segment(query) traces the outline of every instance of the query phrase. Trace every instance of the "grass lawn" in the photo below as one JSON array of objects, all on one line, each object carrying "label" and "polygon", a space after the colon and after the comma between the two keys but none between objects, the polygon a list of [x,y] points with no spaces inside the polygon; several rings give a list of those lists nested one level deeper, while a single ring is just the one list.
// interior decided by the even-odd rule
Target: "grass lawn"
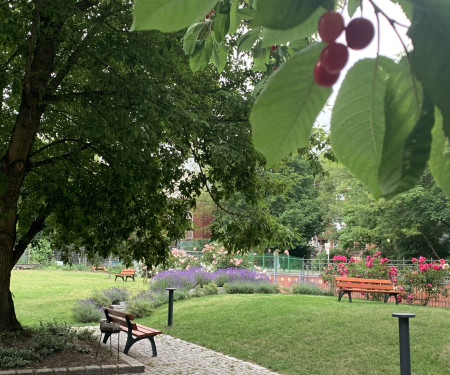
[{"label": "grass lawn", "polygon": [[39,321],[48,322],[54,321],[67,323],[71,325],[76,325],[71,312],[76,300],[88,298],[94,289],[107,289],[111,287],[126,287],[133,291],[143,290],[148,287],[142,283],[142,279],[136,278],[136,282],[129,280],[123,283],[121,279],[114,281],[115,277],[108,278],[108,273],[54,270],[13,270],[11,280],[11,290],[13,294],[17,318],[24,325],[32,325],[39,324]]},{"label": "grass lawn", "polygon": [[450,309],[417,306],[357,300],[351,304],[346,301],[338,303],[336,297],[327,297],[292,295],[219,295],[174,302],[173,327],[167,328],[167,306],[159,307],[152,316],[141,320],[142,324],[161,329],[165,333],[245,360],[252,361],[283,374],[308,375],[399,374],[398,319],[391,316],[392,312],[405,312],[417,314],[410,322],[412,373],[427,375],[449,374],[450,364]]},{"label": "grass lawn", "polygon": [[[165,333],[272,369],[282,374],[308,375],[399,374],[398,319],[391,316],[392,312],[407,312],[416,314],[416,318],[410,319],[412,373],[416,375],[448,375],[450,366],[450,309],[407,305],[355,299],[352,305],[346,301],[338,303],[336,297],[328,297],[293,295],[216,295],[174,302],[173,327],[167,328],[167,305],[157,308],[152,316],[137,321],[143,324],[159,329]],[[72,308],[76,300],[89,297],[93,289],[105,289],[115,286],[127,286],[134,292],[148,288],[141,280],[124,282],[108,278],[106,273],[48,270],[12,271],[12,288],[18,318],[22,324],[29,325],[51,321],[64,322],[75,325],[72,315]]]}]

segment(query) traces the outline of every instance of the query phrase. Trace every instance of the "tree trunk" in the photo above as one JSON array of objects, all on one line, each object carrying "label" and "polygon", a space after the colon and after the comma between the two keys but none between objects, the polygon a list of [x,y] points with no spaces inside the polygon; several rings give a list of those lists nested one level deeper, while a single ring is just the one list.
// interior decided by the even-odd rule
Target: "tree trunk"
[{"label": "tree trunk", "polygon": [[12,296],[10,290],[11,268],[11,257],[9,256],[11,252],[4,251],[0,251],[0,332],[9,331],[16,331],[21,329],[21,326],[19,322],[16,317]]},{"label": "tree trunk", "polygon": [[16,247],[17,223],[17,205],[25,176],[29,155],[39,127],[41,118],[46,108],[42,98],[47,94],[55,57],[56,39],[63,25],[52,22],[50,17],[41,13],[42,5],[49,2],[43,0],[37,0],[29,39],[28,55],[26,60],[22,91],[22,99],[6,153],[1,160],[0,176],[5,183],[5,187],[0,196],[0,332],[7,331],[13,331],[21,328],[15,314],[14,304],[10,290],[11,270],[22,254],[26,247]]}]

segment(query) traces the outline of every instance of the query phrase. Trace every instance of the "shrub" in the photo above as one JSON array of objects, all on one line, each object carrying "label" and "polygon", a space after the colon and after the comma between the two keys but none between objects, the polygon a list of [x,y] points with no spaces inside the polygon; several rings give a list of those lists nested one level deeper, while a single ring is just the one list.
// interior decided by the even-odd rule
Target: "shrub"
[{"label": "shrub", "polygon": [[246,281],[237,281],[229,283],[225,283],[224,286],[226,293],[233,294],[244,294],[265,293],[279,293],[278,288],[274,285],[266,282],[262,282],[258,283]]},{"label": "shrub", "polygon": [[125,288],[112,287],[107,289],[103,290],[103,294],[111,301],[111,304],[116,304],[120,302],[128,300],[129,296],[129,291]]},{"label": "shrub", "polygon": [[198,267],[194,267],[187,270],[170,270],[159,272],[153,279],[150,285],[150,289],[157,292],[162,293],[168,293],[164,290],[169,287],[173,288],[177,288],[179,290],[189,290],[194,288],[197,283],[196,278],[200,279],[201,277],[195,275],[198,273],[203,275],[208,273],[202,269]]},{"label": "shrub", "polygon": [[132,314],[134,318],[141,318],[149,316],[152,314],[154,309],[153,304],[150,300],[141,298],[137,298],[130,301],[127,306],[127,311],[131,314]]},{"label": "shrub", "polygon": [[39,355],[27,349],[7,348],[0,346],[0,367],[4,368],[23,367],[27,365],[32,361],[40,358]]},{"label": "shrub", "polygon": [[328,291],[321,288],[315,285],[311,285],[306,283],[298,283],[293,285],[291,290],[293,294],[297,294],[316,295],[333,295],[332,291]]},{"label": "shrub", "polygon": [[225,283],[231,283],[237,281],[259,282],[262,281],[269,282],[270,279],[268,275],[260,273],[247,269],[242,269],[229,268],[225,269],[219,269],[213,273],[213,278],[217,286],[220,287],[224,286]]},{"label": "shrub", "polygon": [[112,304],[112,302],[109,297],[106,296],[103,291],[97,290],[93,290],[91,298],[97,306],[107,307]]},{"label": "shrub", "polygon": [[203,288],[202,288],[205,295],[211,295],[218,294],[218,288],[216,284],[214,283],[211,283],[204,285]]},{"label": "shrub", "polygon": [[96,303],[91,299],[77,301],[73,309],[73,313],[74,317],[77,322],[82,323],[100,322],[102,315],[102,311]]}]

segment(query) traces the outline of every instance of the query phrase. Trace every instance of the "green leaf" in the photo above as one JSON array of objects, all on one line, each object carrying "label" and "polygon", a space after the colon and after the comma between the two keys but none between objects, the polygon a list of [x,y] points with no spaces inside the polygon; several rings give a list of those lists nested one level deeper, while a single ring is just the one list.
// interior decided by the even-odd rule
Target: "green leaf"
[{"label": "green leaf", "polygon": [[301,24],[293,28],[286,30],[274,30],[266,28],[263,28],[263,46],[266,47],[273,45],[284,44],[288,42],[296,41],[310,36],[316,32],[317,30],[318,21],[321,16],[326,10],[320,6],[312,15]]},{"label": "green leaf", "polygon": [[231,35],[235,34],[240,25],[241,21],[241,19],[238,14],[239,6],[239,0],[234,0],[231,6],[230,11],[230,21],[229,32]]},{"label": "green leaf", "polygon": [[196,72],[206,67],[211,58],[213,47],[213,38],[212,34],[209,34],[207,40],[197,41],[194,51],[189,60],[191,70],[195,73]]},{"label": "green leaf", "polygon": [[220,74],[223,70],[227,62],[227,50],[225,45],[224,42],[220,43],[214,40],[213,49],[211,59],[213,63],[216,67]]},{"label": "green leaf", "polygon": [[260,36],[261,31],[260,28],[255,28],[242,35],[237,41],[237,48],[238,54],[242,51],[250,51],[253,47],[253,46]]},{"label": "green leaf", "polygon": [[214,23],[214,32],[215,38],[219,43],[223,41],[225,36],[228,32],[230,25],[230,7],[228,3],[225,3],[227,4],[221,6],[219,11],[216,15]]},{"label": "green leaf", "polygon": [[216,4],[219,0],[135,0],[133,11],[133,22],[130,30],[157,30],[165,32],[174,32],[185,28],[206,16]]},{"label": "green leaf", "polygon": [[313,74],[314,66],[318,60],[324,44],[317,43],[301,51],[290,59],[272,74],[261,93],[258,97],[252,109],[250,116],[253,132],[253,142],[256,149],[263,153],[269,166],[280,160],[291,152],[299,148],[308,146],[312,127],[317,116],[331,93],[331,89],[318,86],[314,83]]},{"label": "green leaf", "polygon": [[450,135],[450,96],[447,91],[450,86],[450,2],[447,0],[433,0],[423,1],[413,0],[414,10],[412,23],[408,33],[412,40],[414,47],[411,57],[413,70],[422,84],[424,90],[432,99],[442,112],[444,131],[448,138]]},{"label": "green leaf", "polygon": [[438,108],[435,108],[435,123],[432,132],[432,140],[430,157],[429,162],[429,166],[434,179],[440,188],[442,188],[446,195],[450,197],[450,140],[445,136],[443,128],[443,120],[442,115]]},{"label": "green leaf", "polygon": [[[430,112],[430,108],[422,109],[423,96],[420,84],[412,75],[407,59],[403,59],[391,74],[388,81],[385,98],[385,115],[386,125],[382,157],[379,172],[379,178],[382,196],[388,198],[408,189],[415,185],[422,174],[428,159],[431,140],[431,124],[426,121],[430,119],[426,112]],[[421,134],[424,129],[424,139],[418,143],[425,149],[414,150],[417,143],[416,137]],[[431,121],[433,121],[433,106],[431,102]]]},{"label": "green leaf", "polygon": [[318,7],[323,6],[328,9],[329,7],[330,1],[324,0],[313,1],[309,0],[285,0],[281,1],[265,0],[259,0],[254,4],[257,11],[254,21],[255,25],[267,27],[267,28],[277,30],[285,30],[290,29],[302,23],[314,13]]},{"label": "green leaf", "polygon": [[347,11],[350,18],[352,18],[355,13],[360,6],[361,8],[361,0],[348,0],[347,7]]},{"label": "green leaf", "polygon": [[268,48],[263,48],[262,45],[262,41],[259,41],[255,47],[253,53],[253,62],[254,64],[252,68],[253,71],[266,71],[267,67],[266,65],[269,61],[270,57],[270,49]]},{"label": "green leaf", "polygon": [[393,2],[399,4],[399,5],[402,9],[404,13],[408,18],[410,20],[412,20],[413,10],[413,6],[410,0],[393,0]]},{"label": "green leaf", "polygon": [[184,50],[186,54],[192,54],[194,51],[198,37],[198,36],[202,29],[205,24],[203,22],[199,22],[192,25],[188,28],[183,38],[183,50]]},{"label": "green leaf", "polygon": [[348,72],[338,94],[333,108],[331,122],[331,141],[333,149],[339,161],[343,164],[367,186],[375,198],[379,198],[381,194],[378,178],[378,170],[381,161],[385,129],[384,108],[384,102],[387,74],[381,66],[382,57],[377,59],[366,59],[358,61]]}]

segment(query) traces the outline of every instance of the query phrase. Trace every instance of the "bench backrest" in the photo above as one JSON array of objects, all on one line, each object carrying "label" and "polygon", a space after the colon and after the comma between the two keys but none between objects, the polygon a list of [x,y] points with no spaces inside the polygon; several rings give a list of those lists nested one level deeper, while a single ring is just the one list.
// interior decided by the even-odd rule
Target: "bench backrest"
[{"label": "bench backrest", "polygon": [[126,275],[134,275],[136,271],[135,269],[123,269],[121,272],[121,274]]},{"label": "bench backrest", "polygon": [[134,319],[132,315],[124,312],[108,308],[105,308],[105,314],[107,318],[108,321],[111,322],[117,323],[124,327],[125,327],[129,330],[137,330],[137,327],[136,323],[132,322]]},{"label": "bench backrest", "polygon": [[362,288],[370,290],[384,290],[389,291],[393,290],[394,286],[390,280],[372,279],[357,278],[345,277],[335,277],[336,286],[340,288],[350,289],[355,288],[353,289],[358,289]]}]

